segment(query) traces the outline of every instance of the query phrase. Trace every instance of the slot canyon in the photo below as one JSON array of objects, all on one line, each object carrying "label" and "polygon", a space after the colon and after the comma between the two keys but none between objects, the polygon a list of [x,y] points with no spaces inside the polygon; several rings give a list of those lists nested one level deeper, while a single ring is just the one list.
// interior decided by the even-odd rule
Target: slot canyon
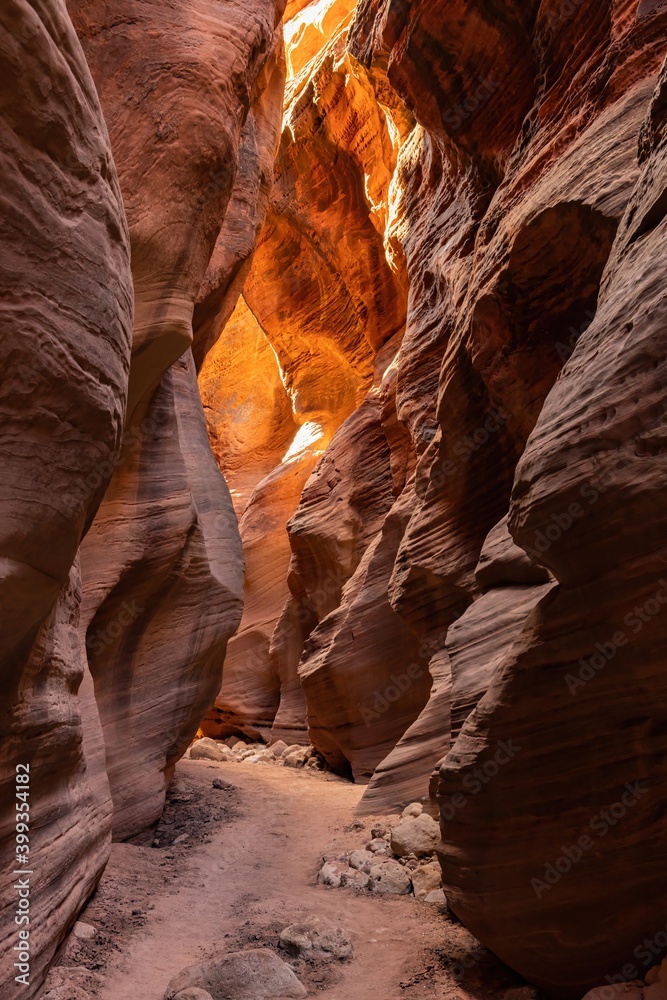
[{"label": "slot canyon", "polygon": [[268,1000],[314,996],[350,1000],[667,1000],[667,271],[667,0],[286,0],[2,0],[0,7],[0,409],[1,911],[0,1000]]}]

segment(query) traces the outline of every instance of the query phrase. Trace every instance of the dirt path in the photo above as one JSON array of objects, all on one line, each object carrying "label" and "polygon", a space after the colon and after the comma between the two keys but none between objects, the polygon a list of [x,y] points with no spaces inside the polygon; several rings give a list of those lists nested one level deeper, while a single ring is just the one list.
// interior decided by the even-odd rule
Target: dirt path
[{"label": "dirt path", "polygon": [[[104,972],[95,992],[100,1000],[161,1000],[169,980],[186,966],[206,956],[247,947],[276,947],[280,929],[313,913],[343,925],[352,937],[355,953],[351,962],[293,963],[294,970],[312,995],[324,990],[328,1000],[395,1000],[498,997],[517,980],[493,965],[465,931],[434,908],[408,897],[389,897],[316,885],[316,872],[323,853],[361,847],[368,836],[363,831],[345,832],[363,789],[331,776],[268,765],[216,764],[200,761],[181,761],[177,771],[180,791],[173,799],[159,833],[161,848],[115,845],[113,857],[96,895],[82,918],[99,929],[95,942],[81,942],[71,937],[63,963]],[[236,786],[226,791],[211,788],[216,775]],[[462,957],[465,971],[453,970]],[[188,838],[171,846],[185,832]]]}]

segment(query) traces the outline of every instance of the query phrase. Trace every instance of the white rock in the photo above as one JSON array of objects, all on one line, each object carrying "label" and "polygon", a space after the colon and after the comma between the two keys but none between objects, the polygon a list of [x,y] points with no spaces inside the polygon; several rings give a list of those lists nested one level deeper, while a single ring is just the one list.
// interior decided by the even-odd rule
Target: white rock
[{"label": "white rock", "polygon": [[350,852],[348,864],[353,868],[369,872],[372,865],[377,863],[376,855],[373,852],[365,850],[358,850]]},{"label": "white rock", "polygon": [[397,856],[402,857],[413,854],[419,857],[433,852],[439,839],[440,833],[438,824],[430,815],[423,813],[417,817],[403,820],[392,830],[391,843],[392,850]]},{"label": "white rock", "polygon": [[381,838],[375,838],[366,845],[366,850],[374,854],[387,855],[389,854],[389,850],[387,842]]},{"label": "white rock", "polygon": [[307,957],[314,954],[329,955],[341,960],[349,958],[353,955],[353,947],[348,933],[342,928],[321,917],[313,916],[300,923],[290,925],[281,931],[279,938],[279,946],[293,956],[300,957]]},{"label": "white rock", "polygon": [[412,871],[411,875],[415,897],[418,899],[424,899],[430,892],[440,888],[442,871],[439,862],[433,862],[418,867]]},{"label": "white rock", "polygon": [[296,744],[288,746],[281,755],[283,760],[287,756],[293,752],[300,751],[304,748],[299,744]]},{"label": "white rock", "polygon": [[445,893],[443,889],[438,889],[431,891],[424,897],[422,901],[429,904],[441,906],[446,906],[447,902]]},{"label": "white rock", "polygon": [[300,1000],[307,997],[307,991],[297,978],[292,969],[269,949],[253,949],[245,951],[226,954],[218,959],[189,966],[171,980],[164,995],[164,1000],[172,1000],[185,990],[194,987],[207,991],[214,997],[232,997],[236,1000],[259,1000],[285,998]]},{"label": "white rock", "polygon": [[329,885],[337,888],[341,886],[342,877],[344,873],[353,871],[345,862],[332,862],[328,861],[322,866],[318,874],[318,882],[321,884]]},{"label": "white rock", "polygon": [[184,833],[179,836],[173,841],[173,845],[176,845],[185,841],[190,838],[188,833]]},{"label": "white rock", "polygon": [[644,993],[644,985],[642,981],[629,981],[625,983],[615,984],[610,984],[593,988],[584,996],[583,1000],[622,1000],[642,1000]]},{"label": "white rock", "polygon": [[232,751],[222,743],[210,738],[204,737],[193,744],[190,748],[190,757],[195,760],[200,759],[206,760],[223,761],[232,759]]},{"label": "white rock", "polygon": [[370,881],[371,889],[374,893],[409,894],[412,887],[411,880],[404,868],[395,861],[389,861],[373,866],[370,871]]},{"label": "white rock", "polygon": [[345,888],[362,889],[366,889],[370,883],[370,877],[365,871],[357,870],[350,868],[348,871],[343,873],[341,879],[341,886]]},{"label": "white rock", "polygon": [[91,1000],[91,994],[79,987],[74,985],[72,986],[60,986],[48,991],[43,997],[43,1000]]},{"label": "white rock", "polygon": [[97,931],[96,927],[88,923],[81,921],[77,921],[74,925],[73,932],[76,937],[82,940],[91,940],[96,937]]},{"label": "white rock", "polygon": [[421,803],[418,802],[414,802],[405,807],[401,815],[401,819],[411,818],[415,818],[421,815],[423,811],[423,807]]}]

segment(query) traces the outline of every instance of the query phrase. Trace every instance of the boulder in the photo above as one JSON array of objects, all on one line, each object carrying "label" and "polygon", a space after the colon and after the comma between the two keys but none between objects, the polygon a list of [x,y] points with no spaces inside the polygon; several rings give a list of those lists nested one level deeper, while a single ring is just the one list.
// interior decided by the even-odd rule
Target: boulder
[{"label": "boulder", "polygon": [[97,928],[90,924],[82,921],[78,921],[74,924],[73,931],[74,936],[82,940],[90,940],[94,939],[97,933]]},{"label": "boulder", "polygon": [[338,861],[328,861],[323,864],[318,874],[318,883],[331,886],[336,888],[341,886],[342,879],[343,875],[353,871],[348,864]]},{"label": "boulder", "polygon": [[289,966],[269,949],[253,949],[245,951],[230,953],[217,959],[189,966],[171,980],[164,995],[164,1000],[173,1000],[186,989],[194,987],[207,991],[216,999],[232,997],[236,1000],[285,1000],[300,1000],[307,997],[307,991]]},{"label": "boulder", "polygon": [[440,834],[439,825],[430,815],[423,813],[417,817],[404,820],[396,827],[392,829],[391,844],[391,849],[397,856],[402,857],[413,854],[418,857],[430,854],[435,850]]},{"label": "boulder", "polygon": [[364,871],[351,868],[342,874],[341,881],[342,888],[361,889],[365,889],[369,886],[370,880],[369,875]]},{"label": "boulder", "polygon": [[351,852],[349,856],[349,864],[352,868],[362,870],[368,872],[373,864],[377,863],[376,854],[367,850],[357,850]]},{"label": "boulder", "polygon": [[228,761],[233,759],[233,755],[229,749],[223,744],[211,738],[204,737],[193,744],[190,748],[189,755],[191,759],[196,760]]},{"label": "boulder", "polygon": [[295,957],[310,957],[314,955],[321,955],[332,956],[341,960],[351,958],[353,954],[353,947],[349,935],[344,929],[321,917],[314,916],[300,923],[290,925],[281,931],[279,938],[279,947]]},{"label": "boulder", "polygon": [[366,846],[366,850],[374,854],[387,855],[390,853],[388,844],[386,840],[382,838],[373,838]]},{"label": "boulder", "polygon": [[643,1000],[644,993],[643,989],[644,985],[642,981],[629,981],[627,982],[610,984],[596,987],[588,991],[583,998],[583,1000]]},{"label": "boulder", "polygon": [[411,892],[412,885],[411,880],[405,869],[397,862],[389,860],[381,864],[374,865],[370,871],[370,878],[371,890],[376,893],[406,895]]},{"label": "boulder", "polygon": [[423,805],[419,802],[413,802],[404,808],[401,815],[401,819],[415,818],[421,815],[423,811]]},{"label": "boulder", "polygon": [[[441,887],[441,879],[442,873],[440,865],[437,861],[416,868],[411,875],[415,897],[418,899],[423,899],[431,892],[437,890]],[[516,1000],[521,1000],[521,998],[516,998]]]}]

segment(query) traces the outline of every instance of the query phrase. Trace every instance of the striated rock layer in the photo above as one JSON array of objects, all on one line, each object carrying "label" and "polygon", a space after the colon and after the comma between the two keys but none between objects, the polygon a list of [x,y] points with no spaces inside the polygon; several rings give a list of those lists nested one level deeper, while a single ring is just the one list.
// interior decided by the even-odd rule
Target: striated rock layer
[{"label": "striated rock layer", "polygon": [[[300,565],[318,545],[303,518],[286,533],[285,524],[299,506],[300,497],[322,495],[316,478],[338,476],[330,465],[308,479],[338,430],[359,405],[352,447],[360,452],[367,445],[366,428],[373,428],[375,450],[387,464],[388,446],[378,418],[382,401],[377,397],[370,412],[363,400],[374,381],[378,385],[396,347],[384,356],[376,372],[377,351],[402,332],[405,314],[406,279],[404,259],[389,202],[401,139],[388,111],[379,101],[366,71],[346,52],[346,36],[355,7],[347,0],[289,13],[285,24],[288,77],[282,131],[267,214],[244,287],[245,306],[232,319],[232,349],[225,335],[202,368],[200,382],[216,453],[237,500],[246,564],[244,618],[225,660],[222,689],[202,728],[212,736],[237,732],[306,740],[306,704],[296,672],[303,644],[315,624],[339,603],[341,588],[354,571],[377,526],[354,513],[355,496],[343,497],[329,528],[331,543],[323,567]],[[392,495],[392,487],[379,467],[374,473],[378,486],[366,504],[374,520],[388,507],[374,509],[376,493]],[[253,387],[246,397],[238,393],[250,370]],[[344,508],[350,524],[339,521]],[[352,442],[341,439],[343,453]]]},{"label": "striated rock layer", "polygon": [[[286,24],[288,83],[285,117],[268,214],[243,290],[268,390],[255,393],[265,427],[291,432],[284,388],[296,427],[312,426],[310,446],[281,454],[266,477],[267,448],[248,479],[217,422],[223,467],[237,463],[240,491],[256,486],[241,522],[249,556],[248,611],[209,724],[215,731],[304,732],[338,771],[370,783],[360,808],[371,813],[428,794],[441,815],[443,872],[449,904],[481,941],[527,978],[557,997],[572,998],[633,962],[643,978],[637,947],[664,925],[660,872],[664,788],[659,676],[665,560],[661,532],[661,349],[665,91],[660,69],[667,14],[664,4],[602,3],[400,3],[360,0],[355,10],[344,4],[296,4]],[[256,321],[278,360],[274,369],[252,323]],[[603,830],[597,818],[612,805],[619,815]]]},{"label": "striated rock layer", "polygon": [[[6,662],[2,739],[5,844],[13,844],[16,763],[30,766],[31,864],[39,874],[31,893],[30,976],[21,996],[38,993],[49,962],[93,888],[108,857],[111,833],[120,838],[148,836],[162,809],[166,782],[219,687],[226,642],[241,618],[244,564],[231,497],[210,450],[192,351],[200,363],[232,312],[266,208],[280,117],[284,72],[279,5],[223,7],[215,3],[127,3],[119,7],[74,0],[68,5],[79,39],[61,1],[37,0],[29,5],[9,2],[0,15],[0,51],[5,89],[0,97],[4,224],[0,241],[5,363],[1,390],[4,412],[0,442],[5,476],[0,490],[2,659]],[[2,995],[14,995],[17,890],[6,864],[2,896],[3,928],[0,944]],[[193,333],[194,304],[201,306]]]},{"label": "striated rock layer", "polygon": [[[33,997],[66,931],[93,888],[108,858],[112,804],[99,748],[99,720],[95,703],[79,700],[78,691],[88,683],[86,659],[78,635],[81,582],[77,551],[103,496],[120,443],[127,390],[132,320],[132,295],[127,228],[109,140],[86,61],[62,2],[37,0],[29,5],[8,0],[0,10],[0,167],[3,196],[0,236],[0,298],[2,305],[0,408],[0,661],[2,668],[0,743],[0,838],[5,846],[0,889],[0,995]],[[18,882],[14,870],[28,872],[30,924],[23,923]],[[15,966],[20,930],[29,932],[29,976],[16,982],[28,969]],[[16,824],[29,817],[29,863],[21,864],[28,838]]]},{"label": "striated rock layer", "polygon": [[115,810],[114,835],[120,838],[143,835],[159,817],[171,768],[191,740],[219,685],[226,644],[240,621],[243,588],[241,547],[229,492],[214,462],[206,434],[191,348],[201,363],[232,311],[267,203],[267,166],[274,156],[283,82],[280,9],[270,0],[248,12],[243,6],[224,8],[208,0],[193,3],[139,3],[133,0],[113,9],[72,0],[69,4],[97,84],[115,155],[130,229],[136,310],[124,449],[97,519],[83,546],[82,564],[86,600],[82,625],[105,734],[107,764]]}]

